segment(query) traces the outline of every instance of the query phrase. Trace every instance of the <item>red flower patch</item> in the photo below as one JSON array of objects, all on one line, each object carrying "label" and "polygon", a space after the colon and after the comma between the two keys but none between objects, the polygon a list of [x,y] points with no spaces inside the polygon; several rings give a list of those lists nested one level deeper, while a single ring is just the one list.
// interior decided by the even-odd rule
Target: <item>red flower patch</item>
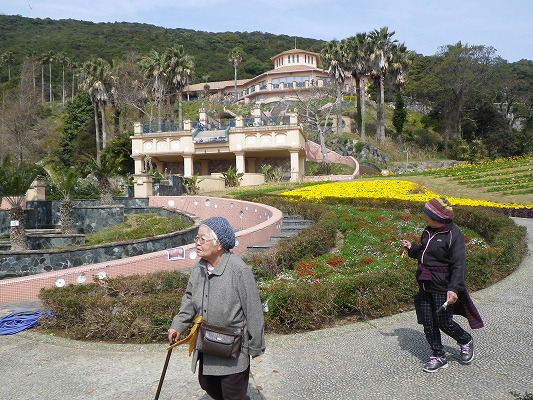
[{"label": "red flower patch", "polygon": [[297,276],[302,277],[315,277],[317,274],[316,270],[317,266],[316,262],[314,260],[310,262],[305,261],[298,263],[295,268],[295,272]]},{"label": "red flower patch", "polygon": [[326,262],[329,266],[334,267],[344,262],[344,260],[341,256],[337,255],[330,255],[326,261]]}]

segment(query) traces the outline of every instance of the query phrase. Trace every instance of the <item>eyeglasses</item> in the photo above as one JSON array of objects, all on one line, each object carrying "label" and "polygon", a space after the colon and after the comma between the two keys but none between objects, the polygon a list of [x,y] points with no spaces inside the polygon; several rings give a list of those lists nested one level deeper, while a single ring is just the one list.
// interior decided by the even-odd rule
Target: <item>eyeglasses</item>
[{"label": "eyeglasses", "polygon": [[194,238],[194,242],[197,244],[202,245],[209,241],[211,241],[214,239],[202,237],[197,236]]}]

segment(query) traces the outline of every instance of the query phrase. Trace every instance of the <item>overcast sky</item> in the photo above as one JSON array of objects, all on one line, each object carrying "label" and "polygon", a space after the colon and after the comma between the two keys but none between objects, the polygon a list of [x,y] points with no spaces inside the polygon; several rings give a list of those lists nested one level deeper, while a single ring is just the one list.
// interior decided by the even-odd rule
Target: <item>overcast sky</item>
[{"label": "overcast sky", "polygon": [[511,62],[523,59],[533,60],[533,0],[271,0],[0,0],[0,14],[38,18],[71,19],[98,22],[130,22],[145,23],[168,28],[182,28],[213,32],[250,32],[255,31],[326,40],[340,40],[358,33],[371,31],[386,26],[396,34],[392,38],[404,43],[408,49],[426,55],[434,55],[440,46],[462,42],[463,44],[493,46],[499,56]]}]

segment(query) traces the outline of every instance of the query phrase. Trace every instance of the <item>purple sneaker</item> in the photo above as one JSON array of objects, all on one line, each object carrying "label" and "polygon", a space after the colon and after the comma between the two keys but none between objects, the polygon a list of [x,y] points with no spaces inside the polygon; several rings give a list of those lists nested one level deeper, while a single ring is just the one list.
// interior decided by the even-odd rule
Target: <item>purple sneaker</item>
[{"label": "purple sneaker", "polygon": [[466,344],[460,345],[461,359],[464,364],[468,364],[471,363],[474,357],[474,346],[473,339],[472,339]]},{"label": "purple sneaker", "polygon": [[425,365],[423,369],[423,371],[432,373],[435,372],[440,369],[444,369],[448,367],[448,364],[446,359],[443,355],[442,357],[431,356],[428,361]]}]

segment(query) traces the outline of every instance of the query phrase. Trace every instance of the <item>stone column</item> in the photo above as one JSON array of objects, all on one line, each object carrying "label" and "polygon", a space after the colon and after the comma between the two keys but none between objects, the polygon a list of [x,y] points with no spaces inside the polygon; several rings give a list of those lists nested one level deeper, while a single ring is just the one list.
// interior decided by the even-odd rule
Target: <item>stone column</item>
[{"label": "stone column", "polygon": [[142,124],[139,122],[135,122],[134,125],[134,134],[137,135],[141,135],[142,133]]},{"label": "stone column", "polygon": [[144,174],[137,174],[133,176],[134,180],[134,197],[145,198],[153,195],[153,179],[152,175]]},{"label": "stone column", "polygon": [[204,108],[200,108],[202,109],[199,109],[199,122],[207,128],[207,114]]},{"label": "stone column", "polygon": [[38,201],[45,200],[46,198],[45,192],[46,190],[46,186],[45,181],[38,178],[32,182],[32,183],[26,194],[26,199],[29,201]]},{"label": "stone column", "polygon": [[249,173],[256,173],[256,162],[257,158],[252,157],[246,159],[247,163],[247,169]]},{"label": "stone column", "polygon": [[290,181],[293,182],[298,182],[300,179],[300,168],[299,153],[299,149],[293,149],[295,150],[290,150],[290,158],[291,174]]},{"label": "stone column", "polygon": [[208,175],[209,173],[209,160],[205,159],[201,160],[200,159],[201,167],[201,175]]},{"label": "stone column", "polygon": [[235,152],[236,160],[236,172],[239,173],[245,173],[245,165],[244,152],[242,151],[240,152]]},{"label": "stone column", "polygon": [[261,110],[259,106],[255,106],[252,111],[252,115],[254,119],[254,126],[261,126]]},{"label": "stone column", "polygon": [[184,159],[183,161],[184,163],[184,176],[187,177],[192,177],[193,175],[193,165],[192,154],[185,154],[183,155]]}]

